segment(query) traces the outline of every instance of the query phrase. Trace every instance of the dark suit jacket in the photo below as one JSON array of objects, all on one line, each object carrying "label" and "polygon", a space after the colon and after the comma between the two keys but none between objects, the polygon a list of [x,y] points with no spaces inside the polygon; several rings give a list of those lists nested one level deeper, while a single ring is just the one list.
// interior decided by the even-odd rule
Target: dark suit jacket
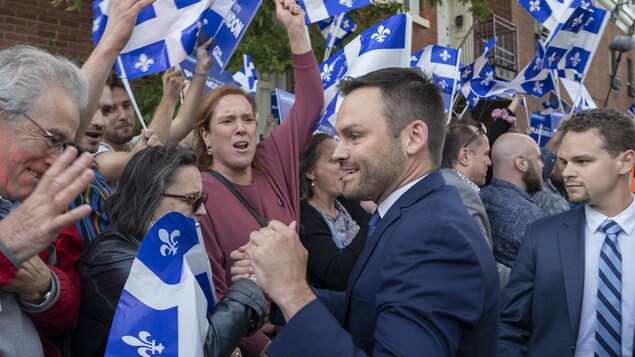
[{"label": "dark suit jacket", "polygon": [[435,171],[417,183],[398,199],[378,224],[374,234],[370,236],[350,276],[346,293],[319,291],[319,298],[301,309],[286,325],[266,351],[269,356],[359,356],[371,354],[377,356],[495,356],[498,324],[499,292],[497,273],[494,259],[476,223],[466,211],[455,188],[445,184],[440,172]]},{"label": "dark suit jacket", "polygon": [[528,227],[511,273],[510,279],[503,292],[499,345],[499,356],[557,356],[561,357],[574,356],[580,322],[583,295],[584,273],[584,229],[585,223],[584,206],[539,220]]}]

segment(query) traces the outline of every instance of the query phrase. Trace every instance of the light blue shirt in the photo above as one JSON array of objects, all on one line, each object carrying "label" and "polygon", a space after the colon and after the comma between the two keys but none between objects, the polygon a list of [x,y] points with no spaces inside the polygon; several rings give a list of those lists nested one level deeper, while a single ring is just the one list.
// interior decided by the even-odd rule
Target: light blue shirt
[{"label": "light blue shirt", "polygon": [[626,209],[614,217],[608,217],[588,206],[585,206],[585,215],[586,219],[584,243],[585,247],[585,260],[583,298],[580,324],[575,357],[594,356],[597,298],[599,271],[599,264],[601,248],[606,235],[598,229],[601,223],[608,218],[619,224],[622,229],[617,238],[622,256],[622,300],[621,304],[622,326],[622,356],[632,356],[633,346],[633,339],[635,331],[635,203],[635,195],[632,195],[632,202]]}]

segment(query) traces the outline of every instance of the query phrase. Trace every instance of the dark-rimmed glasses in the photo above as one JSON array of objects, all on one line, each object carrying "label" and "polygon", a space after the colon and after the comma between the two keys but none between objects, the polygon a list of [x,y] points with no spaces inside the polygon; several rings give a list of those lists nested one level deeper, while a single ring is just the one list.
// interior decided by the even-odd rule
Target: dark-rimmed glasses
[{"label": "dark-rimmed glasses", "polygon": [[67,142],[65,137],[59,134],[52,133],[38,124],[38,123],[25,113],[21,114],[31,121],[38,129],[46,140],[48,148],[52,150],[65,150],[70,144]]},{"label": "dark-rimmed glasses", "polygon": [[485,123],[479,122],[477,131],[474,133],[463,147],[463,148],[467,148],[477,137],[481,133],[485,135],[487,134],[487,130],[484,124]]},{"label": "dark-rimmed glasses", "polygon": [[165,197],[175,198],[185,202],[189,202],[192,208],[193,212],[196,212],[206,201],[208,197],[208,193],[203,193],[199,195],[192,196],[186,195],[180,195],[164,193],[162,196]]}]

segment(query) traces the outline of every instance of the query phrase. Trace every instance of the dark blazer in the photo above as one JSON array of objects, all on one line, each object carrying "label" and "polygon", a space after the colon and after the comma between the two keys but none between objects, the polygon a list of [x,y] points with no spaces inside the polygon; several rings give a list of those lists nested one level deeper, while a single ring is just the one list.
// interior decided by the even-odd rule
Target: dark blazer
[{"label": "dark blazer", "polygon": [[292,318],[266,351],[269,356],[360,356],[365,355],[384,356],[492,356],[496,354],[499,302],[499,290],[496,266],[491,252],[476,223],[466,211],[455,188],[445,184],[440,172],[434,171],[418,182],[395,202],[378,224],[374,234],[370,236],[350,276],[346,293],[318,291],[319,298],[309,303]]},{"label": "dark blazer", "polygon": [[528,227],[511,273],[509,281],[503,292],[499,344],[499,356],[557,356],[561,357],[574,356],[581,316],[585,264],[584,259],[585,215],[583,206],[578,208],[538,220]]}]

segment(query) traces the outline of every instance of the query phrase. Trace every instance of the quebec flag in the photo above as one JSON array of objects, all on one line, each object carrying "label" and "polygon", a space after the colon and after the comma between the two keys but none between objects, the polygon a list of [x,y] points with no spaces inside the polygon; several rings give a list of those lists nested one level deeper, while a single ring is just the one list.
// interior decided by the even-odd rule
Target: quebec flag
[{"label": "quebec flag", "polygon": [[134,355],[147,356],[158,354],[165,356],[202,356],[204,344],[209,326],[207,316],[212,310],[215,304],[210,266],[203,243],[199,225],[195,220],[176,212],[172,212],[164,216],[154,224],[144,239],[133,263],[116,311],[108,340],[105,356],[130,356]]},{"label": "quebec flag", "polygon": [[242,88],[245,92],[250,93],[252,97],[256,97],[256,89],[258,80],[255,68],[251,56],[244,54],[243,56],[244,66],[237,72],[233,76],[234,81],[236,82],[238,86]]},{"label": "quebec flag", "polygon": [[305,13],[305,21],[306,25],[333,17],[340,14],[372,4],[373,0],[298,0],[298,5],[300,5]]},{"label": "quebec flag", "polygon": [[332,18],[326,19],[318,22],[318,27],[322,35],[325,39],[325,47],[335,47],[339,46],[343,39],[354,32],[356,30],[357,26],[353,20],[346,14],[342,14]]},{"label": "quebec flag", "polygon": [[[135,27],[130,40],[121,52],[116,66],[119,76],[131,79],[163,71],[179,63],[193,51],[199,31],[199,23],[214,0],[159,0],[143,9],[137,17]],[[110,0],[98,0],[93,3],[94,14],[93,27],[93,43],[97,43],[103,34],[107,22],[110,5]]]},{"label": "quebec flag", "polygon": [[[220,70],[217,66],[212,66],[209,72],[208,76],[206,80],[206,94],[207,94],[217,87],[224,85],[231,85],[240,86],[234,80],[233,76],[231,72],[224,70]],[[182,62],[178,65],[180,66],[185,78],[186,79],[191,81],[193,76],[195,67],[196,59],[193,55],[190,55]]]},{"label": "quebec flag", "polygon": [[447,47],[434,45],[430,45],[412,55],[411,60],[411,66],[420,68],[424,73],[432,75],[432,80],[446,93],[451,94],[455,93],[459,68],[459,50]]},{"label": "quebec flag", "polygon": [[523,7],[539,22],[545,26],[548,30],[553,31],[557,26],[559,21],[564,15],[572,0],[518,0],[518,3]]},{"label": "quebec flag", "polygon": [[485,46],[481,54],[475,61],[468,65],[461,67],[460,71],[461,75],[461,88],[463,96],[467,99],[472,110],[478,101],[474,97],[487,97],[492,96],[492,89],[497,82],[494,78],[496,74],[494,69],[488,62],[487,58],[490,52],[494,47],[496,43],[496,37],[493,37]]},{"label": "quebec flag", "polygon": [[317,129],[328,120],[331,126],[335,127],[336,114],[343,97],[338,94],[337,84],[345,76],[358,77],[378,69],[390,67],[408,68],[410,64],[411,43],[412,35],[412,23],[410,14],[399,14],[391,17],[365,31],[319,66],[321,73],[325,99],[322,118],[318,121]]}]

